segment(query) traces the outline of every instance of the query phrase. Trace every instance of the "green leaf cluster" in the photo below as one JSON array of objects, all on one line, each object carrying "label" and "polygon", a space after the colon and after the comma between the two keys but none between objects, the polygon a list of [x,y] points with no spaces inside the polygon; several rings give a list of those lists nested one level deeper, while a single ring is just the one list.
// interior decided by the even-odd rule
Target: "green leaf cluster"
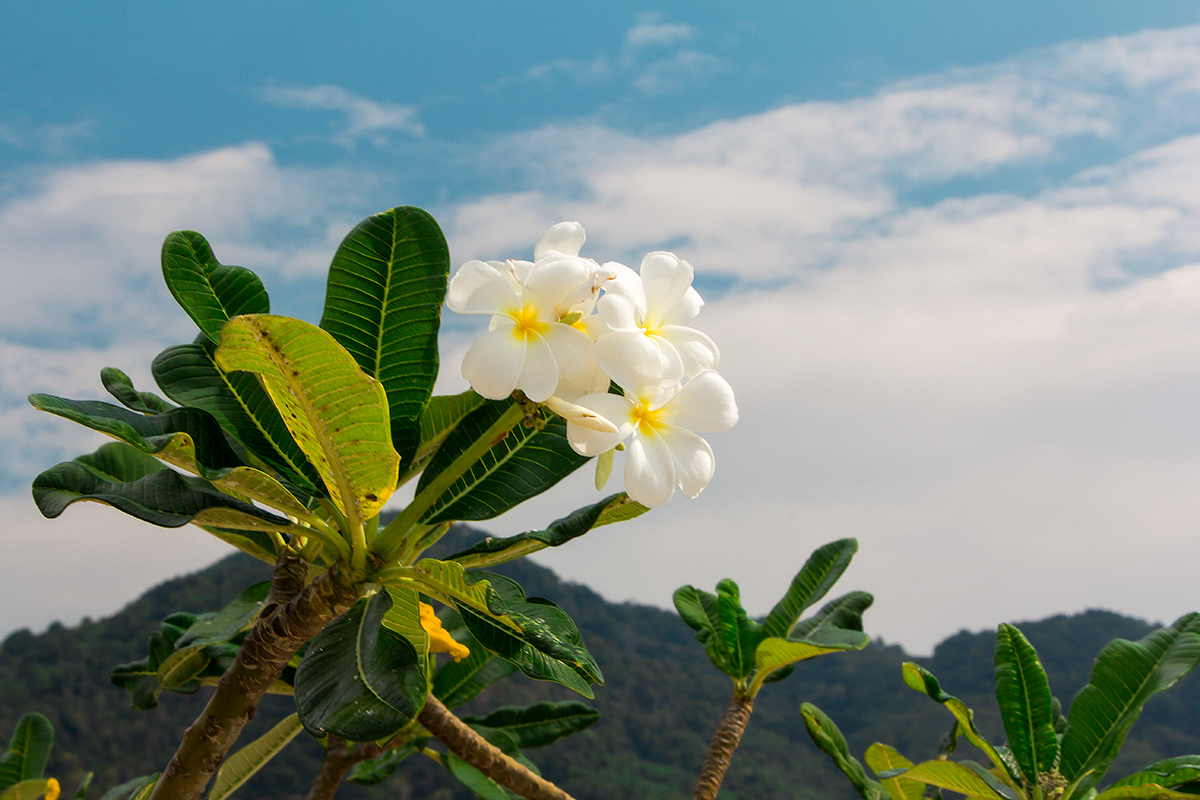
[{"label": "green leaf cluster", "polygon": [[741,605],[739,586],[728,578],[718,583],[715,594],[684,585],[674,593],[673,600],[680,617],[693,629],[713,664],[735,681],[735,692],[744,697],[753,699],[765,683],[786,678],[797,662],[830,653],[861,649],[869,643],[870,637],[862,631],[862,613],[871,605],[873,598],[865,592],[852,592],[828,602],[814,616],[801,620],[804,611],[823,598],[845,571],[858,548],[856,539],[844,539],[827,544],[814,552],[794,578],[788,590],[762,623],[752,620]]},{"label": "green leaf cluster", "polygon": [[[914,765],[892,749],[876,743],[866,753],[880,781],[867,778],[860,765],[835,745],[840,736],[832,722],[815,708],[802,709],[806,727],[820,749],[830,755],[865,800],[881,800],[883,791],[895,800],[915,800],[925,785],[987,800],[1120,800],[1124,798],[1189,798],[1200,774],[1200,756],[1185,756],[1157,762],[1121,779],[1102,792],[1097,789],[1148,700],[1200,665],[1200,613],[1191,613],[1135,642],[1117,639],[1105,646],[1096,658],[1088,684],[1073,699],[1067,717],[1062,716],[1038,654],[1018,628],[1006,623],[997,630],[994,655],[996,695],[1007,739],[1004,747],[988,743],[974,723],[973,712],[959,699],[946,693],[933,673],[913,662],[903,664],[904,683],[944,706],[955,719],[941,757]],[[946,759],[961,734],[988,757],[990,765]]]}]

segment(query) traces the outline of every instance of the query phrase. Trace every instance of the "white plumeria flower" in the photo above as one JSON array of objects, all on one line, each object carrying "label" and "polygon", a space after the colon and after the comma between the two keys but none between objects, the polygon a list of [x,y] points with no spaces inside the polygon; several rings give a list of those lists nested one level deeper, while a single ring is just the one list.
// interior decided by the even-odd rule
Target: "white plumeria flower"
[{"label": "white plumeria flower", "polygon": [[720,352],[710,337],[686,325],[699,313],[704,301],[691,285],[694,275],[693,266],[672,253],[659,251],[648,254],[641,263],[640,275],[621,265],[607,265],[616,272],[616,277],[605,285],[605,295],[599,299],[597,308],[600,316],[611,331],[605,338],[616,337],[624,341],[624,347],[656,353],[662,365],[663,380],[669,384],[717,367]]},{"label": "white plumeria flower", "polygon": [[715,458],[708,442],[693,431],[712,432],[725,430],[737,423],[738,413],[731,386],[714,370],[702,370],[685,383],[671,385],[663,382],[659,354],[607,337],[598,342],[593,356],[624,391],[624,396],[599,392],[580,398],[574,404],[589,409],[614,424],[616,432],[604,432],[567,420],[567,438],[574,450],[584,456],[600,456],[629,439],[624,475],[626,493],[633,499],[648,507],[658,507],[670,500],[677,485],[687,497],[695,498],[707,485],[715,471]]},{"label": "white plumeria flower", "polygon": [[598,383],[589,353],[594,340],[580,328],[566,322],[580,305],[594,304],[600,279],[595,261],[577,256],[585,235],[579,223],[560,223],[546,232],[535,248],[535,261],[486,262],[474,260],[463,265],[450,280],[446,296],[447,307],[458,313],[491,315],[489,331],[472,345],[463,360],[462,374],[480,395],[499,401],[519,389],[533,402],[545,402],[563,382],[569,387],[592,388]]}]

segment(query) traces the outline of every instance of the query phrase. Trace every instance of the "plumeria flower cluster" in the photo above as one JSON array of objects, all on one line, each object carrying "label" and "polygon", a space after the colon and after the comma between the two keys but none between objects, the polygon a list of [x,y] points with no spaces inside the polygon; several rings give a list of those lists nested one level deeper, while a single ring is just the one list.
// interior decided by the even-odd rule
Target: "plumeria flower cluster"
[{"label": "plumeria flower cluster", "polygon": [[[739,417],[732,389],[716,371],[720,352],[709,336],[688,326],[704,304],[693,286],[693,266],[670,252],[652,252],[643,259],[638,272],[614,261],[601,264],[579,255],[586,237],[578,222],[563,222],[550,228],[536,244],[533,261],[467,261],[450,280],[446,305],[457,313],[490,315],[489,331],[472,345],[463,360],[462,374],[480,395],[498,401],[519,390],[532,402],[542,403],[567,420],[567,438],[576,452],[610,464],[614,449],[628,449],[624,477],[628,496],[651,508],[667,503],[678,486],[689,498],[703,491],[716,469],[712,448],[697,432],[718,432],[732,427]],[[610,382],[620,387],[621,394],[609,393]]]}]

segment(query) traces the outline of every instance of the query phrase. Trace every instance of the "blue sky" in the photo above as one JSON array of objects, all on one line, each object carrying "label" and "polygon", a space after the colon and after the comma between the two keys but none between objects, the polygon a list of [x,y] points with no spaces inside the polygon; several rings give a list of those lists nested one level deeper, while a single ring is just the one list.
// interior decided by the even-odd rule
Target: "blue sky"
[{"label": "blue sky", "polygon": [[[869,630],[920,652],[953,631],[1099,606],[1167,622],[1194,608],[1200,468],[1200,219],[1200,13],[1192,3],[759,3],[747,10],[716,3],[505,4],[123,3],[38,2],[0,6],[0,330],[0,510],[6,514],[1,631],[111,612],[146,586],[222,554],[201,532],[151,530],[102,507],[73,508],[52,524],[37,518],[26,489],[37,471],[101,442],[23,404],[30,391],[99,398],[98,369],[117,365],[148,386],[147,363],[162,347],[192,338],[191,326],[161,286],[156,253],[170,229],[201,230],[224,262],[250,265],[267,281],[276,311],[316,320],[323,300],[323,272],[340,237],[363,216],[399,203],[428,207],[447,230],[453,259],[526,257],[549,224],[577,218],[590,234],[583,254],[635,265],[647,250],[672,248],[694,264],[708,305],[696,322],[722,345],[722,371],[737,392],[743,422],[713,439],[718,473],[706,493],[546,555],[543,562],[611,597],[666,605],[675,586],[736,578],[753,613],[763,613],[813,547],[851,535],[863,544],[846,586],[876,592]],[[498,534],[541,526],[594,496],[578,479],[490,526]],[[457,362],[476,328],[447,319],[442,389],[458,389]],[[1146,562],[1139,591],[1114,591],[1102,575]],[[1144,551],[1174,554],[1154,567]]]}]

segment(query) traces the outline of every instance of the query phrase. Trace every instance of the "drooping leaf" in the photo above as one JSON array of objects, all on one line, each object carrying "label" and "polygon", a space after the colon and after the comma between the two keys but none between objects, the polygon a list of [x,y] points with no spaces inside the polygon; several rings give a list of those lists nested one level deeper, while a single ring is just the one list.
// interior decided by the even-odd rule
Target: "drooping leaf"
[{"label": "drooping leaf", "polygon": [[512,737],[519,748],[533,748],[546,746],[559,739],[585,729],[598,721],[601,712],[580,702],[554,702],[546,701],[531,706],[523,707],[504,707],[497,709],[482,717],[472,716],[463,717],[463,722],[488,728],[503,730]]},{"label": "drooping leaf", "polygon": [[41,779],[54,741],[54,729],[48,718],[39,713],[25,713],[18,722],[14,730],[7,749],[0,758],[0,793],[23,781]]},{"label": "drooping leaf", "polygon": [[245,370],[259,375],[295,440],[317,470],[339,511],[360,523],[375,516],[396,487],[399,459],[392,446],[386,398],[379,382],[363,373],[351,355],[326,332],[299,319],[267,315],[247,315],[231,319],[223,330],[215,361],[224,370]]},{"label": "drooping leaf", "polygon": [[[48,518],[56,518],[72,503],[85,500],[104,503],[144,521],[164,527],[179,527],[190,522],[241,531],[287,530],[292,527],[291,521],[220,492],[201,478],[186,476],[165,468],[130,482],[111,482],[77,460],[61,463],[41,473],[33,482],[33,496],[41,513]],[[266,547],[271,548],[270,541],[264,537]]]},{"label": "drooping leaf", "polygon": [[177,408],[160,414],[144,415],[104,402],[71,400],[43,394],[33,394],[28,401],[36,408],[71,420],[124,442],[145,453],[204,477],[217,477],[233,467],[245,466],[226,441],[223,431],[212,416],[201,410],[189,408]]},{"label": "drooping leaf", "polygon": [[[754,652],[755,665],[760,677],[754,682],[760,686],[765,676],[776,670],[793,663],[830,653],[862,649],[870,643],[870,636],[860,631],[843,630],[830,628],[822,628],[802,640],[768,637],[762,640]],[[757,691],[757,686],[752,685],[751,692]]]},{"label": "drooping leaf", "polygon": [[1109,789],[1128,786],[1140,786],[1152,783],[1167,788],[1173,788],[1189,782],[1200,780],[1200,755],[1187,755],[1159,761],[1145,767],[1133,774],[1115,782]]},{"label": "drooping leaf", "polygon": [[291,714],[278,723],[262,736],[234,753],[228,756],[217,772],[206,800],[223,800],[228,797],[281,751],[303,728],[297,714]]},{"label": "drooping leaf", "polygon": [[419,471],[423,470],[450,434],[464,418],[487,401],[471,389],[460,394],[431,397],[419,421],[420,429],[419,444],[411,460],[401,463],[400,483],[404,482]]},{"label": "drooping leaf", "polygon": [[719,625],[718,599],[717,595],[703,591],[686,584],[673,592],[673,601],[677,611],[684,622],[697,632],[697,639],[702,643],[706,643],[715,633]]},{"label": "drooping leaf", "polygon": [[994,657],[996,694],[1008,739],[1008,745],[1022,773],[1030,784],[1036,783],[1039,775],[1052,769],[1057,759],[1058,742],[1053,725],[1052,697],[1045,672],[1034,648],[1017,628],[1009,624],[1001,624],[997,631]]},{"label": "drooping leaf", "polygon": [[935,760],[918,764],[902,774],[904,778],[915,780],[963,794],[970,798],[982,798],[986,800],[1016,800],[1016,794],[984,769],[969,762],[960,762],[945,760]]},{"label": "drooping leaf", "polygon": [[1169,688],[1200,663],[1200,613],[1193,613],[1180,618],[1172,626],[1155,631],[1137,642],[1118,639],[1107,645],[1096,658],[1089,682],[1075,697],[1069,711],[1067,729],[1062,738],[1060,771],[1068,780],[1077,781],[1072,796],[1080,797],[1101,779],[1115,757],[1146,701],[1155,694]]},{"label": "drooping leaf", "polygon": [[[910,769],[914,764],[898,752],[895,748],[879,743],[874,743],[867,748],[864,758],[866,763],[880,778],[881,783],[893,800],[922,800],[924,787],[921,782],[896,774],[896,771]],[[884,773],[892,773],[892,777],[883,777]]]},{"label": "drooping leaf", "polygon": [[415,647],[404,637],[383,626],[383,620],[391,606],[390,594],[381,591],[371,597],[363,599],[312,639],[297,669],[295,687],[297,710],[306,729],[318,736],[329,733],[354,741],[374,741],[390,736],[415,718],[425,703],[426,682]]},{"label": "drooping leaf", "polygon": [[489,686],[516,672],[518,667],[507,661],[496,657],[472,638],[465,643],[470,650],[470,655],[460,662],[448,661],[434,675],[431,692],[447,707],[452,709],[469,701]]},{"label": "drooping leaf", "polygon": [[226,373],[217,366],[215,359],[216,346],[206,339],[199,342],[171,347],[160,353],[152,363],[151,370],[161,389],[177,403],[205,411],[212,415],[224,430],[257,458],[281,476],[289,484],[312,496],[325,494],[321,478],[292,436],[280,413],[255,375],[242,372]]},{"label": "drooping leaf", "polygon": [[370,216],[348,234],[335,253],[328,276],[326,300],[320,327],[328,331],[355,359],[364,372],[379,381],[386,392],[393,442],[404,463],[413,462],[421,432],[420,420],[429,400],[438,370],[437,336],[449,269],[449,251],[444,237],[434,218],[421,209],[405,206]]},{"label": "drooping leaf", "polygon": [[[518,424],[435,500],[422,517],[421,522],[430,523],[449,521],[490,519],[553,486],[589,460],[573,451],[565,436],[565,422],[556,417],[545,422],[543,430]],[[487,401],[465,418],[450,434],[424,471],[418,484],[418,493],[482,436],[510,407],[512,401]]]},{"label": "drooping leaf", "polygon": [[982,735],[974,724],[972,712],[961,700],[944,692],[935,676],[926,669],[912,662],[904,662],[902,666],[902,676],[906,685],[915,690],[924,692],[932,699],[946,707],[957,721],[957,729],[974,745],[987,754],[994,766],[1005,771],[1013,781],[1019,783],[1022,778],[1012,767]]},{"label": "drooping leaf", "polygon": [[806,702],[801,705],[801,713],[806,729],[816,746],[830,758],[838,768],[848,779],[858,794],[865,800],[884,800],[886,794],[882,784],[869,778],[859,761],[850,755],[844,736],[834,722],[816,706]]},{"label": "drooping leaf", "polygon": [[469,568],[490,566],[519,558],[549,547],[557,547],[598,527],[617,515],[619,509],[634,507],[633,512],[623,518],[631,518],[649,510],[623,493],[612,495],[596,503],[577,510],[568,516],[554,521],[547,529],[530,531],[506,538],[489,538],[447,558]]},{"label": "drooping leaf", "polygon": [[[528,677],[557,682],[589,698],[593,697],[589,683],[603,683],[603,677],[594,659],[588,651],[573,621],[555,604],[540,598],[525,598],[523,591],[515,581],[492,573],[480,572],[471,577],[487,580],[493,593],[490,614],[484,614],[467,605],[457,604],[464,621],[476,640],[492,653],[514,664]],[[517,629],[503,624],[497,618],[508,618]]]},{"label": "drooping leaf", "polygon": [[854,591],[828,602],[814,615],[802,620],[793,627],[790,639],[803,639],[821,628],[832,628],[856,631],[863,631],[862,615],[873,603],[873,596],[866,592]]},{"label": "drooping leaf", "polygon": [[193,231],[176,231],[167,236],[162,249],[162,267],[164,279],[172,295],[205,335],[215,343],[219,342],[222,327],[228,319],[241,314],[264,314],[269,312],[269,299],[261,280],[251,271],[245,268],[220,264],[204,237]]},{"label": "drooping leaf", "polygon": [[774,607],[763,624],[765,635],[775,637],[787,638],[805,609],[822,598],[843,574],[857,550],[858,545],[856,539],[843,539],[825,545],[814,551],[792,582],[786,594]]},{"label": "drooping leaf", "polygon": [[101,382],[105,389],[124,406],[136,412],[147,414],[163,413],[172,409],[172,405],[151,392],[141,392],[135,389],[132,381],[127,374],[117,368],[107,367],[101,370]]},{"label": "drooping leaf", "polygon": [[1154,783],[1149,783],[1136,786],[1129,786],[1111,787],[1095,796],[1094,800],[1195,800],[1197,793],[1191,792],[1175,791]]}]

